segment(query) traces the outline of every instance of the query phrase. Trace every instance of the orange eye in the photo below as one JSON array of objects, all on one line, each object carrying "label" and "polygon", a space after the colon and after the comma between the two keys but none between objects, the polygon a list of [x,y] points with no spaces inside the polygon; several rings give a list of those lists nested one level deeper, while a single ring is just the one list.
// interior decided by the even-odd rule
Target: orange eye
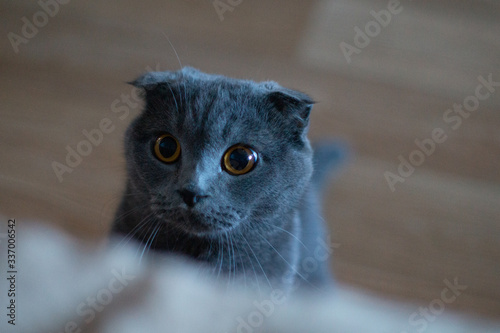
[{"label": "orange eye", "polygon": [[249,172],[254,168],[257,163],[258,155],[254,150],[246,146],[238,144],[231,147],[225,152],[223,156],[222,163],[223,169],[232,175],[241,175],[245,174]]},{"label": "orange eye", "polygon": [[163,134],[156,139],[154,146],[154,152],[156,157],[161,161],[167,163],[173,163],[179,158],[181,150],[180,144],[176,138],[170,134]]}]

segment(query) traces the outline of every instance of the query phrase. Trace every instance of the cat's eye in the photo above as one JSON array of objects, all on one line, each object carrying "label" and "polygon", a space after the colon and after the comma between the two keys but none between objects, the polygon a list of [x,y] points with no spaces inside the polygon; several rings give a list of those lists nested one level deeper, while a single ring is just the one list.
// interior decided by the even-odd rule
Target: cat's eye
[{"label": "cat's eye", "polygon": [[232,175],[241,175],[245,174],[249,172],[254,168],[257,163],[258,158],[258,154],[251,148],[244,145],[238,144],[231,147],[225,152],[223,156],[222,163],[223,169]]},{"label": "cat's eye", "polygon": [[163,134],[156,139],[154,146],[154,153],[157,158],[161,161],[167,163],[173,163],[179,158],[181,150],[180,144],[176,138],[170,134]]}]

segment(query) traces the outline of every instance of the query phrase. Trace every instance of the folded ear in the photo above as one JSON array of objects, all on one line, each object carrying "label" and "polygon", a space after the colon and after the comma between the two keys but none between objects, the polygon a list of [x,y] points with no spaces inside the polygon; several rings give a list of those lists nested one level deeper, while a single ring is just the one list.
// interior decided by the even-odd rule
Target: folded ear
[{"label": "folded ear", "polygon": [[176,76],[174,72],[166,71],[162,72],[149,72],[144,74],[135,80],[128,83],[138,88],[142,88],[146,91],[150,91],[156,89],[159,84],[166,83],[171,83],[176,80]]},{"label": "folded ear", "polygon": [[306,94],[297,91],[281,88],[279,90],[270,92],[267,97],[272,107],[292,122],[298,129],[303,131],[307,126],[309,122],[309,117],[314,101]]},{"label": "folded ear", "polygon": [[133,81],[128,83],[142,91],[142,96],[146,103],[145,111],[147,111],[154,107],[158,107],[160,106],[165,107],[169,102],[169,101],[176,105],[176,111],[177,107],[178,86],[176,83],[179,79],[179,75],[175,72],[163,71],[165,72],[149,72],[144,74]]}]

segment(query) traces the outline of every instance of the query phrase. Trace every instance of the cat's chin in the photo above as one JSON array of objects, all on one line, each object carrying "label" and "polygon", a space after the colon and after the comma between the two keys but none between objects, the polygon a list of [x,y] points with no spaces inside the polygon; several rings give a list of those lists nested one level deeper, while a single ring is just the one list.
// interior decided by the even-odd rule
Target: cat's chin
[{"label": "cat's chin", "polygon": [[235,228],[240,223],[235,219],[231,219],[229,222],[227,219],[223,219],[214,214],[207,213],[189,210],[190,209],[179,209],[176,213],[171,216],[168,222],[183,230],[185,232],[191,235],[199,237],[211,237],[219,235],[221,233],[227,232]]}]

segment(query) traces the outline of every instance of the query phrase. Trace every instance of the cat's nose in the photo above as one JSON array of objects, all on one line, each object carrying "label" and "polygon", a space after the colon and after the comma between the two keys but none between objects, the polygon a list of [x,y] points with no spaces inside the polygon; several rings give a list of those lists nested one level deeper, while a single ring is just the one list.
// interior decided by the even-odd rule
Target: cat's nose
[{"label": "cat's nose", "polygon": [[183,190],[178,190],[178,192],[187,206],[192,207],[200,201],[209,196],[199,193],[197,193],[191,190],[187,189],[181,189]]}]

